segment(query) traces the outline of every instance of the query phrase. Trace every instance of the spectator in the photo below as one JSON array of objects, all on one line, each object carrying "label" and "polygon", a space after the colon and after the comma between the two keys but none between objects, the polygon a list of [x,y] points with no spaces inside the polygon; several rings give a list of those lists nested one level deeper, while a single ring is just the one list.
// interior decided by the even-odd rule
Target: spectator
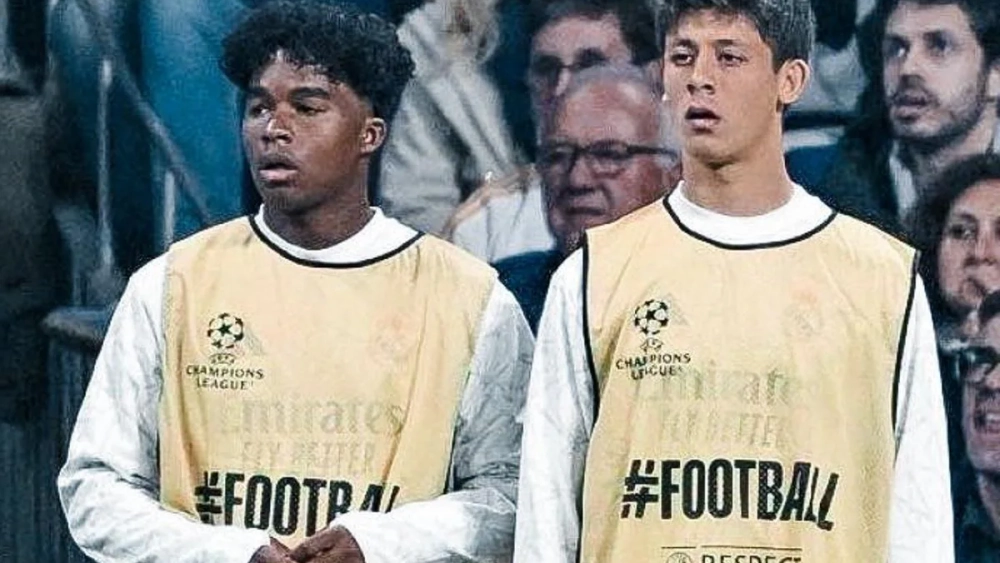
[{"label": "spectator", "polygon": [[433,237],[420,235],[367,204],[368,171],[413,64],[388,23],[343,5],[298,1],[271,1],[251,13],[226,39],[221,68],[247,96],[241,132],[252,176],[264,203],[256,216],[230,221],[175,244],[133,276],[117,308],[79,414],[58,486],[72,535],[88,555],[101,561],[302,563],[478,560],[509,555],[512,546],[520,428],[516,418],[522,403],[531,345],[531,333],[514,299],[489,267]]},{"label": "spectator", "polygon": [[[964,507],[959,516],[956,540],[956,560],[965,563],[994,563],[1000,551],[1000,458],[1000,372],[996,369],[1000,361],[1000,292],[992,292],[982,300],[977,316],[980,327],[971,344],[964,352],[965,370],[962,376],[962,401],[961,420],[969,461],[974,477]],[[1000,186],[994,182],[992,189],[997,191]]]},{"label": "spectator", "polygon": [[683,180],[660,205],[649,205],[616,222],[587,231],[587,246],[568,257],[552,277],[541,320],[525,412],[515,562],[704,561],[797,559],[814,563],[887,561],[950,563],[954,553],[947,459],[947,438],[930,312],[915,265],[916,251],[893,237],[851,217],[839,214],[792,182],[783,164],[782,117],[805,89],[814,22],[808,0],[670,0],[664,12],[666,105],[683,142]]},{"label": "spectator", "polygon": [[407,15],[399,29],[400,40],[413,54],[417,72],[405,91],[382,159],[379,198],[387,213],[418,229],[438,235],[455,208],[483,179],[503,176],[525,162],[534,137],[527,105],[527,91],[521,77],[527,64],[527,40],[524,34],[524,0],[432,0]]},{"label": "spectator", "polygon": [[[529,21],[531,42],[530,61],[527,76],[534,116],[540,124],[544,108],[565,89],[570,77],[581,69],[606,63],[623,64],[631,63],[648,68],[658,82],[659,52],[654,31],[654,16],[645,2],[629,0],[539,0],[532,4]],[[533,166],[526,166],[487,182],[460,206],[445,227],[444,236],[491,263],[516,254],[551,249],[555,242],[547,227],[539,177]]]},{"label": "spectator", "polygon": [[970,483],[965,471],[965,441],[962,434],[961,413],[960,352],[975,331],[973,311],[977,309],[984,296],[1000,288],[1000,157],[992,154],[971,157],[958,162],[946,169],[933,187],[917,205],[912,228],[914,240],[921,250],[921,274],[926,283],[937,334],[943,393],[949,428],[949,446],[952,471],[952,490],[956,516],[962,516],[962,504],[968,497]]},{"label": "spectator", "polygon": [[961,325],[977,307],[984,296],[1000,288],[1000,233],[996,228],[1000,215],[1000,190],[996,189],[1000,179],[1000,155],[989,154],[966,158],[951,165],[918,205],[911,228],[912,236],[922,250],[921,269],[926,281],[938,332],[946,340],[961,341],[968,332]]},{"label": "spectator", "polygon": [[833,206],[869,220],[897,233],[919,196],[930,187],[941,170],[964,157],[997,150],[997,100],[1000,95],[1000,10],[995,0],[889,0],[874,14],[872,26],[881,55],[880,64],[872,65],[872,92],[859,122],[848,131],[840,143],[839,154],[815,193]]},{"label": "spectator", "polygon": [[611,222],[661,197],[678,180],[676,147],[664,148],[670,136],[663,118],[659,87],[636,67],[603,66],[581,71],[570,80],[563,94],[557,98],[542,126],[538,165],[541,177],[549,227],[555,235],[557,246],[552,250],[526,253],[503,259],[495,264],[501,280],[516,296],[532,327],[536,328],[551,275],[564,258],[581,245],[584,229]]}]

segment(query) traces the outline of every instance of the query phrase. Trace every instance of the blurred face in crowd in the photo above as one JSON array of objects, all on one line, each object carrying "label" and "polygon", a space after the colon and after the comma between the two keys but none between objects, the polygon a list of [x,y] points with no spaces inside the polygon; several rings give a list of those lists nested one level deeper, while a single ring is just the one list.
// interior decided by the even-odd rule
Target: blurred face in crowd
[{"label": "blurred face in crowd", "polygon": [[987,66],[984,52],[978,42],[966,13],[956,4],[930,5],[924,6],[904,1],[897,6],[888,19],[882,49],[885,93],[891,123],[896,136],[907,141],[936,145],[943,145],[968,133],[989,112],[995,112],[997,96],[1000,92],[1000,65]]},{"label": "blurred face in crowd", "polygon": [[661,137],[659,103],[657,96],[642,86],[631,82],[602,78],[572,90],[555,105],[551,119],[543,130],[538,166],[542,177],[549,225],[563,251],[567,254],[580,245],[584,229],[611,222],[661,197],[674,182],[666,173],[677,157],[659,146]]},{"label": "blurred face in crowd", "polygon": [[808,68],[803,61],[788,61],[775,70],[771,48],[764,41],[752,21],[741,15],[723,14],[709,9],[688,13],[680,18],[676,27],[667,34],[663,78],[672,119],[677,124],[687,154],[709,165],[723,165],[743,160],[766,144],[760,141],[768,137],[780,139],[782,106],[790,104],[798,98],[808,77]]},{"label": "blurred face in crowd", "polygon": [[964,192],[953,204],[946,217],[938,252],[938,280],[944,300],[952,311],[962,317],[977,307],[985,295],[1000,288],[1000,180],[988,180],[977,183]]},{"label": "blurred face in crowd", "polygon": [[608,14],[596,19],[580,16],[569,16],[552,21],[537,32],[532,41],[528,77],[533,110],[540,124],[555,98],[564,92],[572,74],[588,68],[608,63],[627,64],[632,61],[633,55],[622,34],[619,20],[614,14]]},{"label": "blurred face in crowd", "polygon": [[318,69],[289,62],[279,52],[278,56],[259,73],[247,92],[242,128],[243,142],[254,182],[269,211],[294,215],[333,205],[364,194],[367,157],[378,148],[384,137],[385,126],[381,119],[372,117],[370,105],[346,85],[332,82]]},{"label": "blurred face in crowd", "polygon": [[973,339],[969,352],[970,360],[963,375],[962,412],[962,424],[968,457],[975,471],[993,474],[1000,474],[1000,369],[997,369],[1000,358],[1000,316],[995,316],[984,323],[977,336]]}]

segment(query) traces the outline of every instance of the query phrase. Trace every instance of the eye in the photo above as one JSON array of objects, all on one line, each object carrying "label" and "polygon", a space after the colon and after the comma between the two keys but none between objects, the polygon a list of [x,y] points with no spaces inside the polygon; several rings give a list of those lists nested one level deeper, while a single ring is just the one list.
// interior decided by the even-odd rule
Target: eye
[{"label": "eye", "polygon": [[554,146],[550,147],[541,147],[539,155],[539,162],[543,167],[550,168],[554,168],[563,166],[571,159],[574,152],[572,148],[564,146]]},{"label": "eye", "polygon": [[257,118],[263,116],[268,110],[267,105],[260,101],[251,101],[246,104],[245,113],[246,116],[252,118]]},{"label": "eye", "polygon": [[933,33],[926,39],[926,45],[928,52],[935,56],[941,56],[951,51],[952,43],[949,37],[941,33]]},{"label": "eye", "polygon": [[318,115],[316,114],[322,113],[323,109],[309,105],[304,104],[296,105],[296,111],[300,114],[308,116]]},{"label": "eye", "polygon": [[554,75],[558,75],[563,65],[558,60],[548,57],[544,58],[536,59],[531,62],[529,68],[529,74],[536,78],[545,79]]},{"label": "eye", "polygon": [[687,52],[674,52],[670,54],[669,59],[672,64],[676,66],[687,66],[693,63],[694,57],[691,53]]},{"label": "eye", "polygon": [[576,61],[572,66],[574,71],[579,71],[606,63],[608,59],[604,54],[599,51],[591,49],[587,49],[580,54]]},{"label": "eye", "polygon": [[735,66],[740,64],[746,61],[746,58],[738,54],[724,51],[719,54],[719,60],[726,66]]},{"label": "eye", "polygon": [[996,351],[989,347],[983,346],[972,346],[961,352],[960,358],[961,365],[961,372],[966,375],[977,373],[987,373],[993,370],[1000,362],[1000,356]]},{"label": "eye", "polygon": [[596,146],[587,151],[590,154],[597,159],[603,161],[619,163],[629,159],[630,155],[627,148],[623,146],[610,145],[608,146]]},{"label": "eye", "polygon": [[953,224],[946,227],[945,234],[947,238],[958,241],[968,241],[975,240],[978,231],[973,226],[965,224]]},{"label": "eye", "polygon": [[894,40],[887,40],[883,45],[882,52],[883,60],[887,61],[896,60],[904,57],[908,50],[908,46],[901,41],[893,39]]}]

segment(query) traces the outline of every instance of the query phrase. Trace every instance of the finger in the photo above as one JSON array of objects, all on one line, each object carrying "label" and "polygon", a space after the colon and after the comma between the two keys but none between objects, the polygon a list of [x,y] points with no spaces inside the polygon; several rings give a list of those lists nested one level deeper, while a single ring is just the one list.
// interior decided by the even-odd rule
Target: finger
[{"label": "finger", "polygon": [[280,541],[272,537],[271,540],[271,545],[276,551],[278,553],[282,555],[286,555],[290,553],[291,550],[284,544]]},{"label": "finger", "polygon": [[291,551],[290,556],[293,560],[304,563],[316,557],[321,553],[328,550],[336,545],[340,536],[335,529],[330,528],[322,531],[308,538]]}]

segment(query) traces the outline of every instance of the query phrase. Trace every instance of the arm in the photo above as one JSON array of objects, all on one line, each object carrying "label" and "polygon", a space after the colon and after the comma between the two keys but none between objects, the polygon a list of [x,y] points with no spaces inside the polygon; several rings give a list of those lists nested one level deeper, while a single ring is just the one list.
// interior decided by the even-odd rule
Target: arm
[{"label": "arm", "polygon": [[524,434],[514,559],[516,563],[572,563],[578,559],[581,520],[580,508],[585,463],[593,424],[593,391],[586,357],[582,308],[582,255],[578,251],[564,263],[553,277],[542,313],[524,417]]},{"label": "arm", "polygon": [[953,525],[947,432],[933,324],[922,281],[918,278],[905,338],[897,403],[897,424],[899,431],[891,505],[889,562],[894,563],[950,563],[954,560]]},{"label": "arm", "polygon": [[334,524],[347,529],[360,547],[366,563],[396,563],[457,560],[487,561],[510,556],[513,538],[521,432],[517,416],[523,405],[533,344],[531,333],[518,305],[509,291],[497,281],[489,299],[479,331],[469,376],[459,409],[453,454],[452,471],[455,490],[432,500],[404,505],[388,513],[352,512],[339,517]]},{"label": "arm", "polygon": [[181,514],[166,510],[158,503],[158,406],[161,389],[160,355],[163,341],[161,308],[166,261],[161,257],[148,264],[133,276],[116,310],[100,353],[71,438],[67,460],[58,477],[59,495],[73,538],[87,555],[99,562],[222,562],[247,563],[257,550],[270,542],[266,532],[205,525]]},{"label": "arm", "polygon": [[449,124],[441,114],[423,84],[414,78],[405,88],[382,156],[380,186],[380,204],[388,215],[395,217],[411,227],[430,233],[439,233],[462,199],[459,167],[464,159],[455,150],[456,142]]}]

